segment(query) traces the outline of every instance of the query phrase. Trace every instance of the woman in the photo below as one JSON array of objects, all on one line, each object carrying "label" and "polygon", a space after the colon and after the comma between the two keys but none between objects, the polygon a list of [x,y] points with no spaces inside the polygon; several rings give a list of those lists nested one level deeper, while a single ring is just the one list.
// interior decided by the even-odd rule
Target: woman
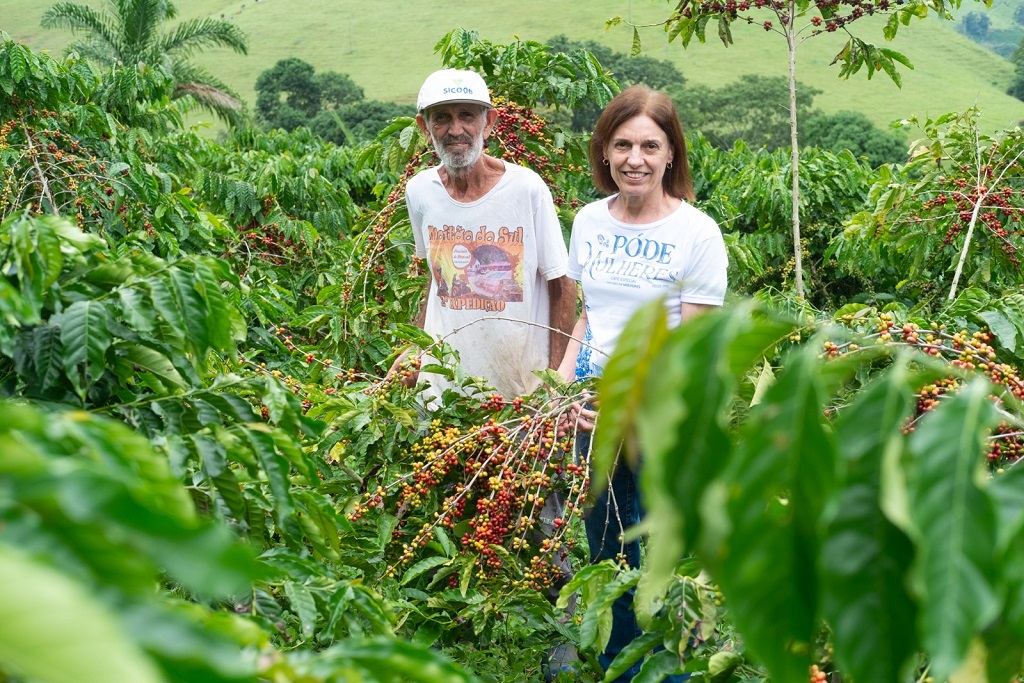
[{"label": "woman", "polygon": [[[569,382],[599,376],[624,326],[636,309],[654,298],[664,298],[670,325],[677,325],[710,308],[721,306],[725,297],[727,258],[721,233],[715,221],[688,203],[695,199],[687,161],[685,140],[674,104],[666,95],[641,85],[626,88],[609,103],[598,120],[589,147],[594,186],[611,196],[583,207],[575,219],[570,242],[568,275],[582,284],[583,309],[558,372]],[[622,556],[631,568],[640,566],[640,541],[621,542],[622,531],[638,523],[643,514],[636,473],[624,464],[615,468],[606,491],[600,495],[585,521],[592,562]],[[600,661],[606,670],[617,654],[640,633],[632,608],[632,591],[618,599],[613,608],[612,636]],[[568,415],[570,426],[578,430],[577,451],[586,454],[597,415],[591,407],[574,404]],[[630,681],[640,668],[639,662],[616,681]]]}]

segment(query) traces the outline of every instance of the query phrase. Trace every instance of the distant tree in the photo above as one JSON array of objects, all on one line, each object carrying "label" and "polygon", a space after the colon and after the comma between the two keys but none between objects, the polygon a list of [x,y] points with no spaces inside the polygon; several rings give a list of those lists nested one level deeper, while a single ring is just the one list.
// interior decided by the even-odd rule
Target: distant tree
[{"label": "distant tree", "polygon": [[356,84],[349,75],[332,71],[317,73],[314,79],[320,91],[321,103],[321,108],[331,110],[364,100],[365,96],[363,88]]},{"label": "distant tree", "polygon": [[[1011,57],[1011,61],[1015,64],[1015,70],[1012,82],[1007,92],[1018,99],[1024,101],[1024,37]],[[1020,9],[1024,9],[1023,5]]]},{"label": "distant tree", "polygon": [[363,100],[343,105],[335,110],[323,110],[308,124],[311,130],[323,139],[338,145],[350,145],[372,141],[381,130],[393,119],[399,116],[408,116],[413,113],[411,107],[391,102],[375,100]]},{"label": "distant tree", "polygon": [[1019,25],[1024,26],[1024,5],[1019,5],[1015,10],[1013,16],[1013,20]]},{"label": "distant tree", "polygon": [[[685,82],[685,78],[675,65],[670,62],[643,56],[631,56],[614,51],[594,41],[574,41],[561,34],[548,40],[549,51],[569,54],[576,50],[584,49],[592,53],[598,60],[603,68],[610,72],[617,82],[623,87],[640,83],[647,85],[652,88],[665,91],[676,100]],[[573,111],[571,128],[579,132],[591,132],[600,114],[600,107],[590,102]]]},{"label": "distant tree", "polygon": [[255,86],[256,94],[256,110],[258,119],[267,129],[280,128],[291,131],[297,126],[306,124],[319,113],[321,106],[321,91],[313,66],[298,58],[286,58],[278,61],[275,66],[261,73],[257,79]]},{"label": "distant tree", "polygon": [[[786,77],[774,77],[746,74],[738,80],[719,88],[693,89],[687,91],[686,102],[682,103],[681,113],[689,128],[699,130],[717,147],[731,148],[737,140],[743,140],[749,147],[773,150],[790,147],[790,92]],[[809,115],[814,97],[822,91],[801,84],[796,95],[797,109]]]},{"label": "distant tree", "polygon": [[247,41],[243,32],[230,22],[205,18],[184,21],[167,30],[163,30],[164,23],[177,17],[177,9],[170,0],[110,0],[104,12],[75,2],[59,2],[45,11],[41,20],[42,27],[68,29],[84,37],[71,43],[68,50],[105,66],[134,66],[140,64],[165,69],[175,82],[172,98],[190,96],[200,104],[228,122],[236,122],[241,109],[239,97],[232,89],[204,69],[188,61],[188,57],[208,47],[228,47],[241,54],[247,54]]},{"label": "distant tree", "polygon": [[980,12],[970,12],[964,16],[962,26],[962,32],[968,37],[974,40],[980,40],[985,38],[988,34],[990,27],[991,21],[988,15]]},{"label": "distant tree", "polygon": [[907,160],[907,144],[898,136],[879,129],[862,112],[848,111],[841,111],[835,114],[814,113],[807,117],[801,128],[801,140],[802,144],[838,152],[849,150],[857,157],[865,157],[874,168],[884,163],[899,163]]},{"label": "distant tree", "polygon": [[317,73],[312,65],[295,57],[278,61],[275,66],[260,74],[255,84],[257,121],[266,129],[280,128],[290,132],[303,125],[323,139],[338,145],[346,145],[369,141],[394,117],[413,114],[410,107],[388,102],[364,100],[364,91],[349,75],[332,71]]}]

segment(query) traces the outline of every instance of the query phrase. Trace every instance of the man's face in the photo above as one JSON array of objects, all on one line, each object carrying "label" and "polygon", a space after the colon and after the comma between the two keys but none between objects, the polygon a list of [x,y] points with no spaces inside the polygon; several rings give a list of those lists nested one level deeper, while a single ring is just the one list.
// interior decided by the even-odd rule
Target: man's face
[{"label": "man's face", "polygon": [[457,174],[472,167],[481,157],[485,139],[491,128],[492,110],[481,111],[481,106],[476,104],[440,104],[431,108],[416,118],[421,128],[430,138],[437,154],[448,171]]}]

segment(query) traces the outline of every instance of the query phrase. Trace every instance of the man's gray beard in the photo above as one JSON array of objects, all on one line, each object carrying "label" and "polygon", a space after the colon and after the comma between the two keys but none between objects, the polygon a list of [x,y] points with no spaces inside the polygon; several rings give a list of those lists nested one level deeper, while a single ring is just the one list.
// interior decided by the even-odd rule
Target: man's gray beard
[{"label": "man's gray beard", "polygon": [[441,160],[442,164],[449,173],[455,176],[465,175],[476,163],[482,155],[483,149],[483,134],[479,135],[473,139],[468,149],[464,152],[449,152],[442,143],[431,134],[431,138],[435,151]]}]

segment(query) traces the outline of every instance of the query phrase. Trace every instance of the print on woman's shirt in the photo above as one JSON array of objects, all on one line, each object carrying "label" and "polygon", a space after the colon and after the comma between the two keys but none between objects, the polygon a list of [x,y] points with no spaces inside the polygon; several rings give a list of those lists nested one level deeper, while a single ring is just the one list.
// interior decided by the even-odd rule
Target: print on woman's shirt
[{"label": "print on woman's shirt", "polygon": [[523,228],[501,228],[495,231],[482,226],[475,231],[458,226],[445,226],[440,229],[430,226],[428,230],[431,261],[437,286],[437,294],[442,305],[454,310],[475,309],[490,311],[503,311],[506,302],[523,302]]},{"label": "print on woman's shirt", "polygon": [[670,267],[676,244],[662,242],[635,234],[626,235],[613,234],[610,239],[602,233],[597,235],[597,244],[587,241],[585,245],[586,252],[582,264],[583,269],[592,279],[602,279],[633,288],[640,288],[644,282],[649,287],[653,281],[657,287],[676,282],[680,276],[678,266]]}]

